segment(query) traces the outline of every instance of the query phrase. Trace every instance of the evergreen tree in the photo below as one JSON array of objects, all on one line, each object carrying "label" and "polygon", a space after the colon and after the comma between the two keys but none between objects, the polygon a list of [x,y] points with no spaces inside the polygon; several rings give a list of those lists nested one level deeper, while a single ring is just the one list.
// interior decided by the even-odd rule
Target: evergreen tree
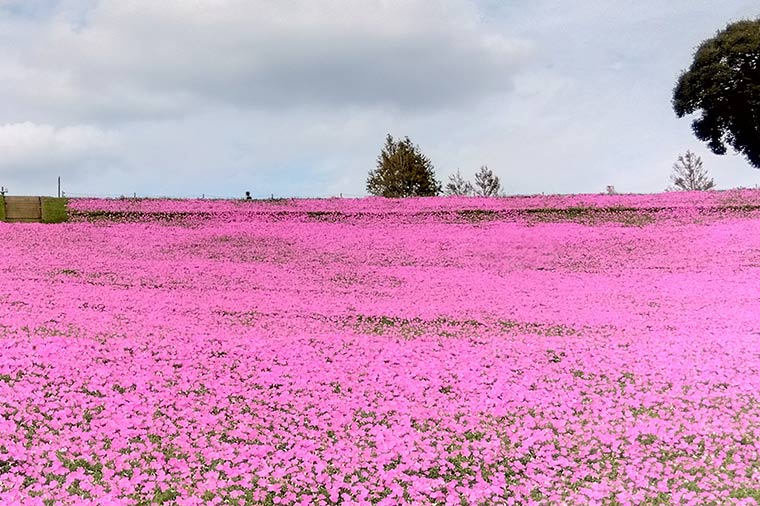
[{"label": "evergreen tree", "polygon": [[370,194],[390,198],[400,198],[420,196],[436,196],[442,191],[441,183],[435,179],[434,167],[429,159],[421,153],[419,146],[413,144],[408,137],[398,141],[394,141],[393,137],[388,133],[385,145],[377,160],[377,168],[369,172],[366,189]]}]

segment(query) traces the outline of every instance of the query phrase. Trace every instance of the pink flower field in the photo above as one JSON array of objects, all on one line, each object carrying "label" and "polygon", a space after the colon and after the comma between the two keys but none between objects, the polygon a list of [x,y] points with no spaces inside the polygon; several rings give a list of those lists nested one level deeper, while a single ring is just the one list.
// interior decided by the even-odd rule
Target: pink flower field
[{"label": "pink flower field", "polygon": [[0,223],[0,505],[44,505],[554,505],[757,504],[760,489],[760,191],[652,195],[478,198],[319,200],[233,202],[129,200],[71,200],[71,221],[58,225]]}]

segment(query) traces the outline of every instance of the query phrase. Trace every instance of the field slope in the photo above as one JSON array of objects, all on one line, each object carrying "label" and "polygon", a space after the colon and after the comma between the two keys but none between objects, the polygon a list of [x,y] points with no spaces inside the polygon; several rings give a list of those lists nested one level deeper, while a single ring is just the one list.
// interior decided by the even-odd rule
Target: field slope
[{"label": "field slope", "polygon": [[760,191],[660,195],[532,197],[498,199],[324,200],[237,202],[127,200],[69,200],[69,221],[56,226],[0,223],[3,246],[0,268],[0,504],[472,505],[585,504],[753,504],[760,499],[760,326],[758,322],[760,274]]}]

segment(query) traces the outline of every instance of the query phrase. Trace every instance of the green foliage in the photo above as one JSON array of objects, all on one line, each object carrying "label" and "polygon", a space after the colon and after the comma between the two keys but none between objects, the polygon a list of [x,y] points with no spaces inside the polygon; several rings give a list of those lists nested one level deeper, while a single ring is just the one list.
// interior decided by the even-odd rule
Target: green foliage
[{"label": "green foliage", "polygon": [[687,150],[685,155],[679,156],[677,161],[673,166],[673,171],[671,175],[671,181],[674,185],[666,190],[687,191],[703,191],[715,189],[715,184],[713,179],[709,177],[707,172],[700,157]]},{"label": "green foliage", "polygon": [[742,487],[732,491],[729,497],[739,499],[744,499],[751,498],[760,504],[760,488],[750,487]]},{"label": "green foliage", "polygon": [[67,209],[68,203],[68,199],[64,198],[42,197],[42,219],[43,223],[61,223],[67,221],[68,217],[68,213]]},{"label": "green foliage", "polygon": [[681,74],[674,89],[672,103],[676,115],[680,117],[700,111],[702,115],[693,121],[692,128],[697,138],[705,142],[714,153],[721,155],[726,153],[728,145],[746,157],[754,167],[760,168],[760,19],[740,21],[729,25],[712,38],[703,42],[697,50],[690,68]]},{"label": "green foliage", "polygon": [[154,495],[152,503],[161,505],[162,504],[170,504],[181,495],[176,489],[172,488],[167,489],[163,490],[157,487],[154,492]]},{"label": "green foliage", "polygon": [[370,194],[390,198],[400,198],[422,196],[436,196],[442,191],[441,183],[435,179],[434,167],[429,159],[421,153],[419,146],[412,144],[411,140],[407,137],[402,140],[396,141],[388,133],[385,145],[377,160],[377,168],[370,172],[367,181],[367,190]]},{"label": "green foliage", "polygon": [[0,221],[5,221],[6,217],[5,204],[5,197],[1,195],[0,196]]}]

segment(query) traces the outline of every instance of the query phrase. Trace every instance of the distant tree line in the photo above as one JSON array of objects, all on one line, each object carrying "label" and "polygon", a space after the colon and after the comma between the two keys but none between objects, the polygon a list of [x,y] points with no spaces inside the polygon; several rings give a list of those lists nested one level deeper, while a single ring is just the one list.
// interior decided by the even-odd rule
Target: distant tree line
[{"label": "distant tree line", "polygon": [[476,175],[474,184],[463,179],[458,169],[455,174],[450,176],[449,181],[445,187],[437,180],[433,164],[408,137],[396,140],[388,133],[383,149],[377,159],[376,168],[369,172],[366,189],[371,195],[394,198],[436,196],[443,193],[447,195],[478,196],[489,197],[502,195],[500,179],[486,165],[482,166]]},{"label": "distant tree line", "polygon": [[[396,141],[389,133],[383,148],[377,159],[376,168],[369,172],[367,183],[367,190],[370,194],[390,198],[424,197],[442,195],[459,196],[497,197],[503,194],[500,180],[487,165],[481,166],[472,183],[464,178],[459,169],[449,177],[448,183],[444,186],[437,180],[433,164],[408,137]],[[710,190],[715,188],[714,180],[709,177],[700,157],[687,150],[685,155],[679,156],[672,168],[671,184],[665,191],[693,191]],[[615,193],[609,188],[607,193]]]}]

